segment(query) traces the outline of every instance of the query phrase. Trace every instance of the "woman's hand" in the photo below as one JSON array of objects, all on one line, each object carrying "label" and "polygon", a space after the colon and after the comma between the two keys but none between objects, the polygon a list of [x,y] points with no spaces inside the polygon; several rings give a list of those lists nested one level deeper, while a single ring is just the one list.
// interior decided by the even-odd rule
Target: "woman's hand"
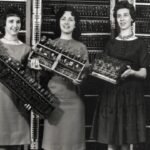
[{"label": "woman's hand", "polygon": [[81,84],[81,81],[79,80],[74,79],[72,82],[73,84],[77,86]]},{"label": "woman's hand", "polygon": [[127,67],[128,69],[121,74],[121,78],[124,79],[128,77],[129,76],[133,76],[135,72],[132,68],[131,70],[131,66],[128,65]]},{"label": "woman's hand", "polygon": [[121,75],[121,78],[124,79],[130,76],[133,76],[137,78],[145,79],[147,75],[147,71],[146,68],[141,68],[137,71],[132,69],[131,66],[127,66],[128,69]]},{"label": "woman's hand", "polygon": [[32,60],[31,58],[30,66],[32,69],[41,70],[40,63],[39,64],[39,59],[37,58],[33,58]]}]

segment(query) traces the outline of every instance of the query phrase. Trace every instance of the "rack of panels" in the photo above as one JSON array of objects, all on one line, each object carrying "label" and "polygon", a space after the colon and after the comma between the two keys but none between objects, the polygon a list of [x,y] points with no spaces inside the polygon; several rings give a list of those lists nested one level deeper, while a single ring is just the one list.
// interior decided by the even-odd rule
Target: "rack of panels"
[{"label": "rack of panels", "polygon": [[[135,30],[135,35],[141,38],[145,41],[145,43],[147,46],[148,51],[150,54],[150,21],[149,17],[150,11],[150,0],[137,0],[135,1],[136,15]],[[146,91],[147,95],[148,93],[150,94],[148,91],[150,91],[150,88],[147,84],[146,87]]]},{"label": "rack of panels", "polygon": [[[136,10],[136,14],[135,31],[135,35],[143,39],[144,40],[146,45],[149,53],[150,55],[150,21],[149,17],[150,13],[150,0],[135,0],[134,3]],[[149,142],[148,142],[150,138],[150,116],[149,114],[150,110],[149,106],[150,106],[150,73],[150,67],[148,67],[147,80],[145,82],[145,91],[144,95],[146,106],[146,132],[147,140],[145,144],[142,144],[134,145],[133,149],[136,150],[148,150],[150,146]]]},{"label": "rack of panels", "polygon": [[137,3],[141,3],[145,4],[146,3],[150,3],[150,0],[136,0]]},{"label": "rack of panels", "polygon": [[104,46],[103,41],[107,41],[108,38],[109,40],[110,34],[110,22],[109,18],[110,14],[110,0],[105,0],[100,1],[96,0],[95,1],[87,0],[75,0],[77,1],[69,0],[60,0],[62,1],[54,0],[49,1],[47,0],[43,0],[42,7],[42,34],[47,34],[51,37],[53,37],[54,32],[55,28],[55,16],[57,12],[61,7],[66,6],[72,6],[76,9],[80,16],[80,29],[82,34],[81,39],[82,42],[87,46],[89,53],[89,58],[91,54],[92,56],[90,59],[92,62],[93,54],[93,53],[96,54],[104,50]]},{"label": "rack of panels", "polygon": [[140,1],[138,0],[139,1],[135,3],[136,9],[136,13],[137,11],[136,16],[135,31],[135,33],[136,35],[144,39],[144,40],[147,45],[148,50],[150,53],[150,21],[149,17],[150,11],[150,1],[146,3],[147,2],[143,3],[143,0]]}]

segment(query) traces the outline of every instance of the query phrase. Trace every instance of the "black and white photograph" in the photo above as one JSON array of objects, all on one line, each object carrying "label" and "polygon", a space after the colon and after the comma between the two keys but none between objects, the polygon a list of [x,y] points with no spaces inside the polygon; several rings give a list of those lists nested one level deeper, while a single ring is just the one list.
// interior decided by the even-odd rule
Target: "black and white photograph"
[{"label": "black and white photograph", "polygon": [[0,0],[0,150],[150,150],[150,0],[49,0]]}]

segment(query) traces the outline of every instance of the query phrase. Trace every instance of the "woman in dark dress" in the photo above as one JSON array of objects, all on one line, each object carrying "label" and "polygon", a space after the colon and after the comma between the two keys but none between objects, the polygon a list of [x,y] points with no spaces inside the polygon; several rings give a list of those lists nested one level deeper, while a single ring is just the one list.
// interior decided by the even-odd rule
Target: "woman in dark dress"
[{"label": "woman in dark dress", "polygon": [[146,46],[142,40],[134,35],[132,29],[132,25],[135,19],[135,11],[133,6],[126,1],[121,1],[116,4],[114,11],[114,16],[116,20],[117,24],[119,28],[119,32],[118,36],[114,39],[109,41],[106,47],[105,53],[110,56],[115,57],[121,60],[129,61],[129,64],[126,71],[122,73],[121,78],[121,82],[117,85],[114,86],[106,83],[102,91],[100,104],[99,108],[98,129],[98,142],[108,144],[108,150],[116,150],[118,147],[122,150],[129,150],[130,144],[134,144],[145,141],[145,113],[143,87],[143,82],[146,77],[147,73],[146,69],[147,65],[146,63],[147,57],[147,51]]}]

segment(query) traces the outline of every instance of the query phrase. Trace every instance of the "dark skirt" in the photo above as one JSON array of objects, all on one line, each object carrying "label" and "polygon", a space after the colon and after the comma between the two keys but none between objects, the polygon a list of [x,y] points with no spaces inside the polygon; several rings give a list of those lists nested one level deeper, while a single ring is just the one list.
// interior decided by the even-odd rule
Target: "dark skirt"
[{"label": "dark skirt", "polygon": [[146,141],[145,140],[145,110],[144,97],[143,90],[142,81],[129,80],[125,82],[115,86],[106,84],[103,90],[101,95],[98,113],[98,127],[97,138],[98,142],[108,144],[122,145],[123,144],[132,144],[142,142]]}]

